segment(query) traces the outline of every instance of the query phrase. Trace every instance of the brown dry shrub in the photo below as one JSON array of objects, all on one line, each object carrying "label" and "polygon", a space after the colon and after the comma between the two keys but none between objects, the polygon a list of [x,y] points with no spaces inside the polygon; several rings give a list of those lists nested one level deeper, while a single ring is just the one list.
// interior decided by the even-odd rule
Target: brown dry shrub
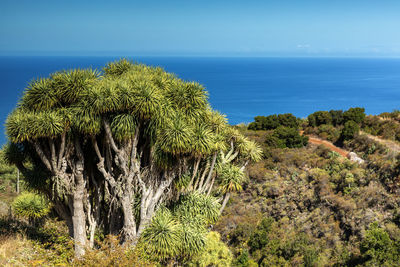
[{"label": "brown dry shrub", "polygon": [[82,259],[76,260],[73,264],[73,266],[95,267],[100,266],[109,267],[114,266],[118,267],[127,266],[155,266],[155,264],[151,263],[140,257],[140,253],[138,250],[132,249],[127,246],[120,245],[120,241],[117,236],[109,235],[103,241],[97,243],[98,249],[88,250]]}]

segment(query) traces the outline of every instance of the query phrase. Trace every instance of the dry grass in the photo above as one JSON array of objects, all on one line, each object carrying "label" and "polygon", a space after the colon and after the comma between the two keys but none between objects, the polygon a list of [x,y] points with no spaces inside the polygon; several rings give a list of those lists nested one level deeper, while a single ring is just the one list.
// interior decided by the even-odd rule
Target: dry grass
[{"label": "dry grass", "polygon": [[0,239],[0,266],[27,266],[27,262],[31,266],[41,266],[41,262],[34,259],[36,252],[34,246],[31,241],[30,241],[25,237],[21,235],[12,235],[8,236],[2,236]]}]

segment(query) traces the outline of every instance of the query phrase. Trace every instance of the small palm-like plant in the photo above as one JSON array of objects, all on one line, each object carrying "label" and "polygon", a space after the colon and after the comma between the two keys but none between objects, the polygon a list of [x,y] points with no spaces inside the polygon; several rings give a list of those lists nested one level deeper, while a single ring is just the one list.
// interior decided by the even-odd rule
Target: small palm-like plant
[{"label": "small palm-like plant", "polygon": [[222,193],[225,193],[237,191],[241,191],[242,189],[242,183],[244,179],[244,172],[238,167],[232,164],[225,164],[219,168],[220,170],[220,174],[221,180],[220,189]]},{"label": "small palm-like plant", "polygon": [[28,219],[31,223],[35,223],[37,220],[42,218],[48,214],[50,210],[48,202],[41,196],[34,193],[24,193],[20,195],[13,201],[12,206],[14,213],[18,216]]},{"label": "small palm-like plant", "polygon": [[169,210],[165,208],[161,208],[153,218],[151,224],[147,227],[142,236],[141,243],[146,254],[151,255],[157,258],[156,260],[163,261],[176,256],[180,250],[181,232],[181,226]]},{"label": "small palm-like plant", "polygon": [[212,223],[216,222],[219,216],[219,210],[221,206],[216,198],[211,196],[206,195],[196,191],[181,197],[180,204],[176,207],[175,212],[178,216],[182,217],[190,215],[192,217],[199,215],[202,217],[205,223]]},{"label": "small palm-like plant", "polygon": [[256,162],[260,161],[262,158],[263,153],[261,148],[258,144],[253,141],[243,138],[244,139],[240,141],[242,142],[238,142],[238,148],[240,152],[243,155],[241,156],[247,160],[248,160]]},{"label": "small palm-like plant", "polygon": [[222,212],[226,205],[230,197],[231,192],[238,192],[242,190],[242,184],[245,178],[244,171],[240,168],[239,167],[232,164],[226,163],[219,167],[220,171],[221,182],[220,185],[220,190],[225,196],[221,207],[220,212]]}]

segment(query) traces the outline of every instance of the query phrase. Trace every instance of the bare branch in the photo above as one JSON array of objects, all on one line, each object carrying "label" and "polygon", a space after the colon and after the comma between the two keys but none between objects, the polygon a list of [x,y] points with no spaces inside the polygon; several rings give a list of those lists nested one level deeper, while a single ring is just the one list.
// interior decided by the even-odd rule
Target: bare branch
[{"label": "bare branch", "polygon": [[50,156],[51,160],[50,160],[53,170],[57,171],[58,170],[57,167],[57,161],[55,147],[54,140],[50,138],[49,141],[50,152]]},{"label": "bare branch", "polygon": [[61,140],[59,153],[58,158],[57,169],[59,169],[61,168],[64,155],[66,143],[66,132],[64,131],[61,136]]},{"label": "bare branch", "polygon": [[38,155],[48,170],[54,173],[55,170],[52,170],[52,167],[42,148],[41,147],[37,142],[33,142],[34,147]]}]

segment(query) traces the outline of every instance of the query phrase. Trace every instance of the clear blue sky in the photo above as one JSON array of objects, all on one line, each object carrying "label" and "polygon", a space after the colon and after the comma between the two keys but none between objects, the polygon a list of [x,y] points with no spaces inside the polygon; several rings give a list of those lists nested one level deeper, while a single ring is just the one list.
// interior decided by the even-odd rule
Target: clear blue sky
[{"label": "clear blue sky", "polygon": [[315,56],[400,56],[400,0],[266,0],[262,1],[248,0],[233,0],[225,1],[211,0],[195,1],[187,0],[177,1],[171,0],[83,1],[0,0],[0,55],[26,54],[107,55],[219,55],[280,56],[284,55]]}]

